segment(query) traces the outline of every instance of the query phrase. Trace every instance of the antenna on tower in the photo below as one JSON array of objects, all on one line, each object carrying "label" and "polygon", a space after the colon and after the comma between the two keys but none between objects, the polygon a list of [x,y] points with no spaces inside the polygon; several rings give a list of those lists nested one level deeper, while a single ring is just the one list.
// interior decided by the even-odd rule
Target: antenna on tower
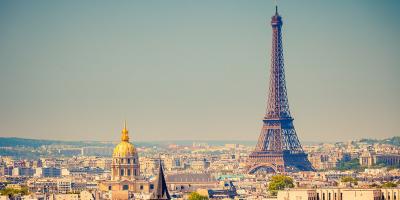
[{"label": "antenna on tower", "polygon": [[278,1],[276,0],[274,0],[275,4],[275,15],[278,15]]}]

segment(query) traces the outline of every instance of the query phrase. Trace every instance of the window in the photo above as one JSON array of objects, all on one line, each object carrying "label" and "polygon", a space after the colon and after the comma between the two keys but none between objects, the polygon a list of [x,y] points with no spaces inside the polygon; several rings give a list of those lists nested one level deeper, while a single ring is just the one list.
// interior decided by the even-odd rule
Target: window
[{"label": "window", "polygon": [[123,176],[124,176],[124,169],[121,169],[120,171],[120,175]]},{"label": "window", "polygon": [[127,175],[130,176],[131,176],[131,170],[129,168],[127,171]]},{"label": "window", "polygon": [[110,184],[108,187],[108,190],[112,190],[112,186]]},{"label": "window", "polygon": [[128,157],[127,162],[129,165],[130,163],[130,159]]},{"label": "window", "polygon": [[154,185],[152,184],[150,184],[150,190],[153,190],[154,189]]},{"label": "window", "polygon": [[129,185],[123,185],[123,190],[128,190],[129,189]]},{"label": "window", "polygon": [[325,200],[325,193],[323,193],[322,196],[322,200]]},{"label": "window", "polygon": [[331,200],[331,193],[328,193],[328,200]]},{"label": "window", "polygon": [[143,185],[140,185],[140,190],[143,190],[144,186],[143,188]]}]

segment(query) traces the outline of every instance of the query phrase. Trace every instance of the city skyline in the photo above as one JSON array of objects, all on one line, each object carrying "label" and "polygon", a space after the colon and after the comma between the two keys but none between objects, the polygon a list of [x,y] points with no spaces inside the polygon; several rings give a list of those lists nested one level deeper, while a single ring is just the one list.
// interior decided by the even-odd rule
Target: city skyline
[{"label": "city skyline", "polygon": [[[38,3],[0,2],[0,29],[4,31],[0,38],[0,90],[1,94],[0,136],[78,140],[118,140],[123,121],[127,119],[132,141],[207,139],[257,140],[261,119],[265,113],[271,50],[271,29],[268,24],[274,9],[274,1],[255,1],[250,4],[238,1],[204,2],[123,2],[116,4],[101,2],[95,5],[88,2],[77,3],[42,1]],[[301,141],[339,141],[363,138],[383,138],[398,135],[400,128],[398,121],[400,90],[400,59],[396,54],[400,51],[398,13],[399,3],[394,1],[380,3],[371,1],[355,2],[336,1],[323,3],[306,1],[300,4],[279,1],[280,13],[284,17],[283,34],[285,67],[289,100],[297,132]]]}]

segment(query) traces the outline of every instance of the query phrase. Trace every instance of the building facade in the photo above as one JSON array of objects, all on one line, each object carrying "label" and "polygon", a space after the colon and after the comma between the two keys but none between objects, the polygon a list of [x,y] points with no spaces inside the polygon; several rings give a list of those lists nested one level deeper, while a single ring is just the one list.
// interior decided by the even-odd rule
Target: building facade
[{"label": "building facade", "polygon": [[126,127],[126,122],[122,132],[121,141],[115,148],[113,152],[113,157],[111,167],[112,176],[112,180],[133,180],[137,179],[140,175],[140,169],[138,155],[136,150],[133,144],[129,142],[129,138],[128,131]]},{"label": "building facade", "polygon": [[278,192],[277,200],[390,200],[397,200],[398,198],[397,196],[400,188],[381,189],[375,188],[371,189],[353,188],[320,188],[318,189],[291,189]]},{"label": "building facade", "polygon": [[103,180],[99,181],[99,190],[105,192],[109,192],[111,195],[111,199],[131,199],[133,194],[150,194],[154,189],[154,184],[147,180],[142,177],[140,171],[140,167],[138,154],[133,144],[129,142],[129,137],[126,122],[122,131],[121,142],[114,148],[111,166],[111,180]]}]

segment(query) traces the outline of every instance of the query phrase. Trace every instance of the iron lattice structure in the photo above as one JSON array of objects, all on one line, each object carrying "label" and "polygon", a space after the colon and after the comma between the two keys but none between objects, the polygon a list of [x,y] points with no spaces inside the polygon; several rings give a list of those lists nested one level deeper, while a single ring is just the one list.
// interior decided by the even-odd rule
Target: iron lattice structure
[{"label": "iron lattice structure", "polygon": [[255,150],[249,156],[249,173],[253,173],[259,171],[275,172],[294,171],[311,171],[313,169],[300,143],[293,125],[293,119],[290,112],[287,94],[286,83],[285,78],[281,27],[282,29],[282,17],[279,15],[276,6],[276,11],[271,21],[273,31],[271,61],[269,89],[266,114],[263,120],[263,126]]}]

